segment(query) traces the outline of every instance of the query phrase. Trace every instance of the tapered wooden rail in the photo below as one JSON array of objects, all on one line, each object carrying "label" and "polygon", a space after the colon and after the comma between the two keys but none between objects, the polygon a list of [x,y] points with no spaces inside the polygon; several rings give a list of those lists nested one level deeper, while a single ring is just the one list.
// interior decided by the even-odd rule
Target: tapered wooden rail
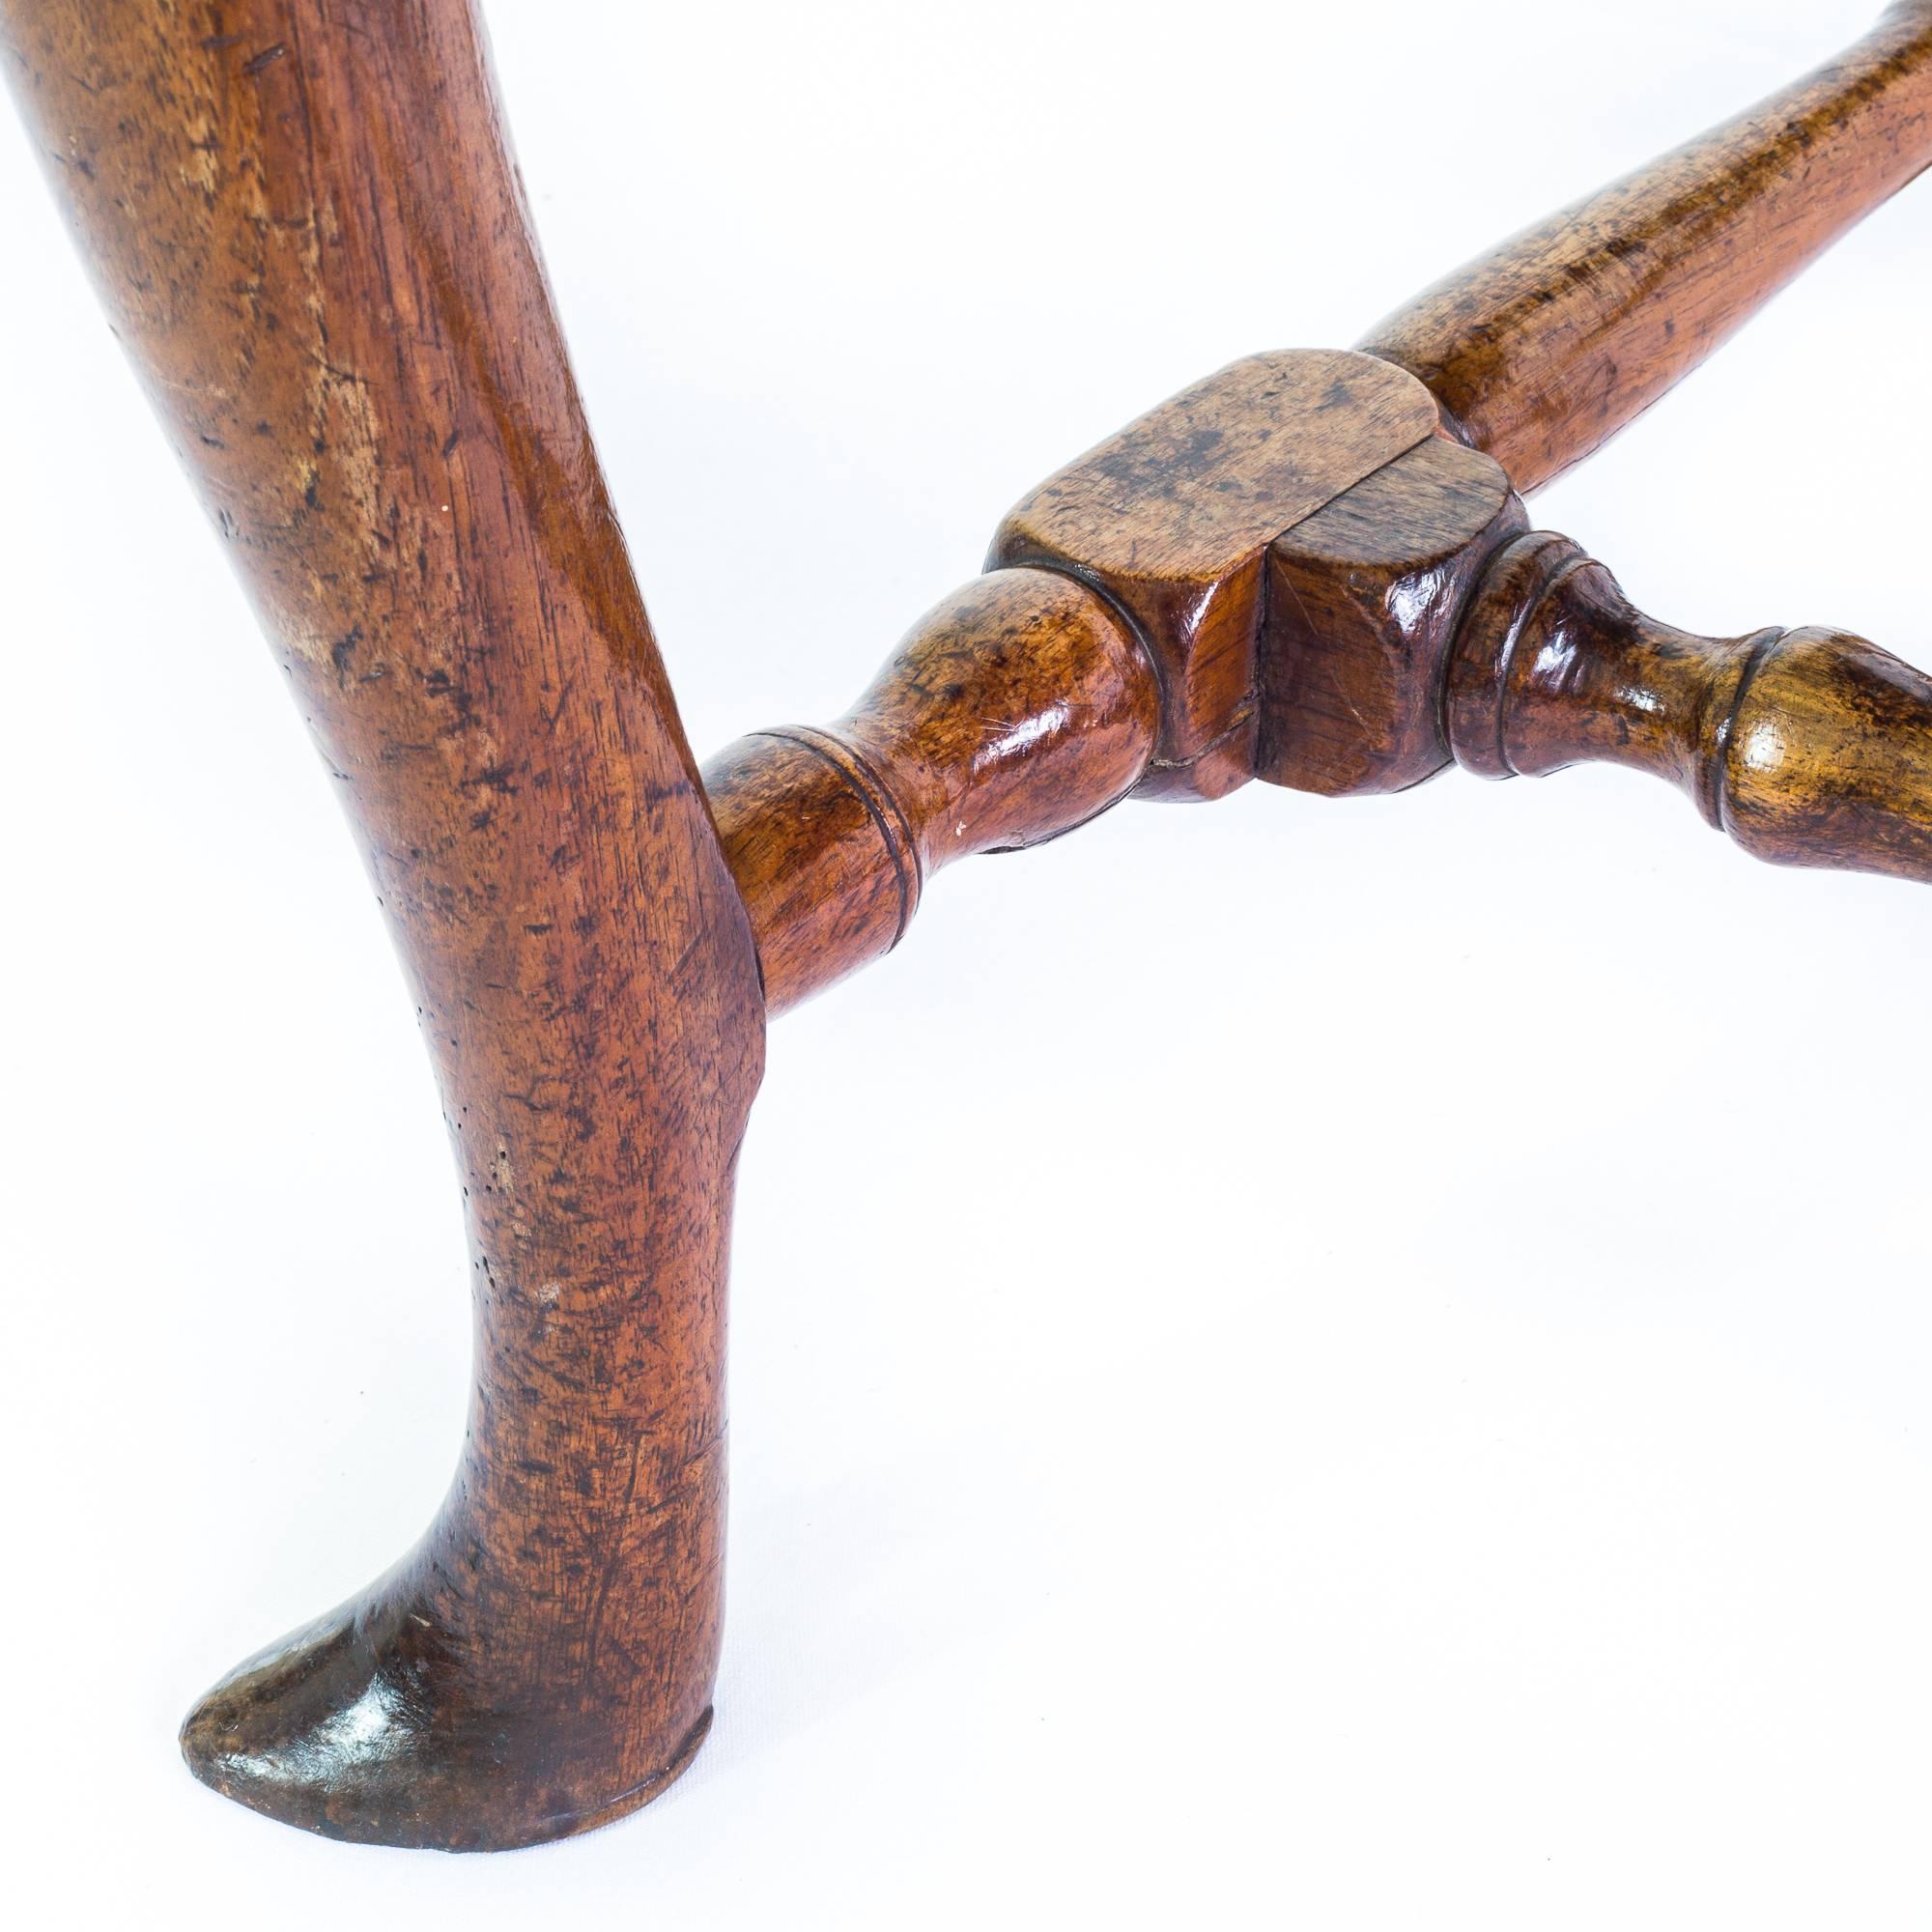
[{"label": "tapered wooden rail", "polygon": [[1761,856],[1932,878],[1932,681],[1860,640],[1809,630],[1704,641],[1640,617],[1580,551],[1531,526],[1521,498],[1656,400],[1828,242],[1932,160],[1932,0],[1897,7],[1839,63],[1432,289],[1355,350],[1252,355],[1182,392],[1040,486],[996,530],[987,574],[928,612],[847,718],[754,732],[718,755],[699,783],[606,496],[517,186],[471,0],[0,0],[0,53],[109,313],[257,606],[357,833],[414,987],[465,1191],[477,1321],[471,1422],[450,1495],[421,1544],[367,1591],[224,1679],[187,1719],[187,1760],[216,1789],[289,1822],[350,1838],[456,1848],[511,1846],[589,1828],[663,1791],[703,1737],[718,1652],[724,1479],[723,1294],[734,1155],[760,1071],[763,1019],[896,945],[941,866],[1065,833],[1124,797],[1213,799],[1255,777],[1334,796],[1406,788],[1454,760],[1494,777],[1605,756],[1662,774]]},{"label": "tapered wooden rail", "polygon": [[1420,376],[1440,402],[1455,432],[1498,460],[1525,495],[1589,455],[1690,373],[1825,248],[1932,163],[1932,0],[1900,0],[1868,38],[1801,82],[1575,206],[1557,213],[1443,280],[1370,331],[1362,346]]}]

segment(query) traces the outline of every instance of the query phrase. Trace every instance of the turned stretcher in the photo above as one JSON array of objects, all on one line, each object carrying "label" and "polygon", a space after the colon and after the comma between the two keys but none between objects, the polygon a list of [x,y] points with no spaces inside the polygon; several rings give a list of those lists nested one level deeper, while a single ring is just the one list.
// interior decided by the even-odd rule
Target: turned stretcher
[{"label": "turned stretcher", "polygon": [[845,718],[753,732],[699,770],[688,749],[573,384],[469,0],[0,0],[6,70],[112,320],[250,593],[357,834],[413,986],[466,1194],[476,1311],[474,1398],[458,1475],[424,1540],[368,1592],[238,1668],[188,1717],[182,1743],[197,1776],[262,1812],[350,1839],[459,1848],[510,1847],[594,1827],[664,1791],[704,1738],[719,1650],[724,1452],[722,1321],[734,1161],[761,1070],[765,1020],[897,946],[937,871],[959,857],[1058,838],[1125,798],[1211,801],[1255,779],[1336,797],[1408,788],[1452,763],[1492,779],[1603,758],[1657,773],[1759,857],[1932,879],[1932,680],[1863,640],[1823,628],[1695,638],[1634,611],[1605,568],[1531,521],[1523,500],[1659,399],[1832,242],[1932,161],[1932,0],[1898,5],[1838,62],[1443,280],[1349,349],[1258,354],[1206,378],[1043,483],[998,525],[984,574],[933,606]]}]

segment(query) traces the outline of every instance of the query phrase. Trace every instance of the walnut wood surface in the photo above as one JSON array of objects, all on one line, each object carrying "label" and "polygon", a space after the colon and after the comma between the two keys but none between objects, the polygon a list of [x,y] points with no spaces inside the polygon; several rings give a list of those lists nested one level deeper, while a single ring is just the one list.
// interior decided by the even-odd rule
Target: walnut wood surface
[{"label": "walnut wood surface", "polygon": [[1658,623],[1633,609],[1608,572],[1561,536],[1533,532],[1497,554],[1470,601],[1448,675],[1445,713],[1458,760],[1489,778],[1548,773],[1576,762],[1598,759],[1644,770],[1674,783],[1754,856],[1781,864],[1876,871],[1932,883],[1932,679],[1861,639],[1826,630],[1765,631],[1730,639],[1706,639]]},{"label": "walnut wood surface", "polygon": [[790,726],[746,737],[707,763],[704,774],[724,845],[753,921],[771,1010],[781,1010],[892,949],[904,934],[928,876],[944,865],[979,852],[1020,848],[1070,831],[1125,796],[1151,758],[1160,718],[1159,687],[1144,649],[1097,594],[1068,578],[1031,569],[986,575],[945,600],[914,627],[860,703],[829,729]]},{"label": "walnut wood surface", "polygon": [[1718,348],[1771,297],[1848,229],[1932,163],[1932,0],[1906,0],[1851,51],[1746,113],[1533,227],[1436,284],[1370,331],[1361,346],[1417,375],[1435,394],[1457,433],[1499,461],[1525,495],[1594,451]]},{"label": "walnut wood surface", "polygon": [[1333,796],[1399,790],[1424,781],[1451,761],[1437,697],[1461,606],[1493,547],[1527,527],[1527,519],[1501,468],[1492,459],[1437,437],[1407,452],[1273,542],[1267,554],[1266,616],[1260,647],[1256,775],[1280,785]]},{"label": "walnut wood surface", "polygon": [[707,810],[595,461],[515,180],[469,0],[0,0],[5,65],[108,308],[252,595],[357,832],[414,989],[467,1194],[478,1339],[471,1425],[451,1494],[422,1544],[374,1587],[218,1685],[183,1733],[195,1772],[246,1804],[336,1835],[450,1848],[515,1845],[596,1825],[663,1790],[702,1738],[718,1647],[724,1480],[723,1293],[732,1168],[762,1061],[763,1016],[891,950],[941,865],[1063,834],[1124,796],[1214,798],[1258,774],[1329,795],[1402,788],[1455,759],[1495,777],[1607,757],[1668,777],[1761,857],[1932,877],[1932,681],[1861,640],[1816,631],[1703,640],[1643,619],[1574,545],[1528,528],[1520,498],[1662,393],[1819,248],[1932,158],[1932,0],[1898,8],[1845,60],[1441,284],[1352,351],[1251,356],[1165,403],[1040,487],[1001,525],[986,576],[934,607],[845,719],[752,734],[712,761]]},{"label": "walnut wood surface", "polygon": [[115,324],[255,603],[365,852],[417,1001],[466,1195],[475,1293],[476,1375],[469,1433],[450,1495],[425,1540],[376,1586],[226,1679],[188,1719],[182,1742],[195,1773],[242,1803],[335,1836],[453,1847],[511,1845],[588,1827],[654,1796],[686,1761],[706,1725],[719,1639],[724,1442],[722,1300],[733,1160],[761,1063],[761,1014],[751,934],[708,818],[579,407],[467,0],[228,0],[216,6],[4,0],[5,67]]},{"label": "walnut wood surface", "polygon": [[988,567],[1034,565],[1065,570],[1094,585],[1124,611],[1155,654],[1165,694],[1160,746],[1142,786],[1143,796],[1211,800],[1252,776],[1256,641],[1261,625],[1264,553],[1274,538],[1437,430],[1437,412],[1422,385],[1367,356],[1335,351],[1299,351],[1244,358],[1157,407],[1041,485],[1006,517],[994,538]]},{"label": "walnut wood surface", "polygon": [[1857,636],[1816,628],[1790,632],[1768,646],[1748,668],[1730,722],[1721,802],[1723,828],[1755,857],[1776,863],[1881,872],[1932,883],[1932,678]]}]

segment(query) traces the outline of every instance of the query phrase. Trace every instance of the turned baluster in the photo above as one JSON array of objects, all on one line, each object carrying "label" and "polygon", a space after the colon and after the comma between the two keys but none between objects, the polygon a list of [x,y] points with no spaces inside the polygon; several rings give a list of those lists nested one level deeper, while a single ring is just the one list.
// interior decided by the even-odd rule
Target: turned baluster
[{"label": "turned baluster", "polygon": [[1451,746],[1463,767],[1491,779],[1548,773],[1576,762],[1604,761],[1646,771],[1682,788],[1707,818],[1759,859],[1789,865],[1847,867],[1932,881],[1932,679],[1856,636],[1821,629],[1767,630],[1731,639],[1708,639],[1659,624],[1634,610],[1606,570],[1562,537],[1540,532],[1518,539],[1497,555],[1467,606],[1447,680],[1445,710]]},{"label": "turned baluster", "polygon": [[1492,777],[1607,757],[1668,778],[1760,857],[1932,877],[1932,681],[1861,640],[1815,630],[1704,640],[1643,619],[1574,545],[1530,529],[1522,498],[1651,404],[1830,242],[1932,160],[1932,0],[1898,5],[1839,62],[1440,282],[1350,351],[1251,355],[1179,393],[1040,485],[999,525],[984,576],[934,607],[845,719],[752,733],[713,759],[701,789],[595,460],[509,156],[471,0],[262,0],[218,12],[167,0],[0,0],[0,52],[105,304],[257,608],[364,848],[416,999],[466,1194],[477,1343],[470,1424],[450,1493],[423,1541],[365,1592],[233,1672],[189,1716],[183,1744],[199,1776],[289,1823],[380,1843],[497,1848],[581,1831],[646,1802],[687,1764],[708,1726],[723,1597],[724,1259],[737,1150],[762,1065],[763,1019],[894,947],[936,870],[958,857],[1059,837],[1122,798],[1216,799],[1254,777],[1331,795],[1405,789],[1456,760]]}]

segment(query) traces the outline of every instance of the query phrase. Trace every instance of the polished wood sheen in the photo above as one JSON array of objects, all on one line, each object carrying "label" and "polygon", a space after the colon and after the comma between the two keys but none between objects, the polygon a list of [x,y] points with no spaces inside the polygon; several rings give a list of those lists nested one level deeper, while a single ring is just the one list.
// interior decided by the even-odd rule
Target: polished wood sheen
[{"label": "polished wood sheen", "polygon": [[1488,778],[1546,773],[1590,759],[1649,771],[1685,790],[1707,818],[1759,857],[1778,863],[1868,870],[1932,882],[1932,679],[1861,639],[1826,630],[1767,630],[1730,639],[1707,639],[1654,622],[1632,607],[1609,573],[1563,538],[1541,532],[1519,539],[1499,554],[1469,603],[1447,681],[1445,714],[1457,758]]},{"label": "polished wood sheen", "polygon": [[1451,761],[1438,694],[1462,604],[1492,549],[1526,527],[1527,517],[1494,460],[1438,438],[1406,453],[1274,541],[1267,554],[1266,618],[1260,643],[1257,775],[1276,783],[1334,797],[1401,790],[1431,777]]},{"label": "polished wood sheen", "polygon": [[1932,679],[1860,639],[1816,629],[1703,639],[1644,618],[1576,545],[1531,528],[1522,498],[1660,397],[1828,242],[1932,160],[1932,0],[1897,7],[1839,62],[1433,288],[1351,350],[1250,355],[1157,407],[1041,485],[998,526],[985,574],[937,603],[843,719],[752,731],[696,771],[605,491],[524,208],[469,0],[0,0],[0,60],[116,329],[252,599],[386,908],[438,1077],[469,1221],[476,1353],[470,1419],[451,1492],[422,1541],[366,1591],[235,1670],[189,1715],[182,1744],[194,1773],[229,1797],[304,1829],[392,1845],[498,1849],[585,1830],[663,1792],[704,1737],[721,1637],[725,1250],[736,1155],[761,1068],[765,1019],[893,950],[945,865],[1062,836],[1126,797],[1213,800],[1255,777],[1332,797],[1407,789],[1453,762],[1493,778],[1605,758],[1665,777],[1759,857],[1932,880]]},{"label": "polished wood sheen", "polygon": [[1423,385],[1366,355],[1308,350],[1247,358],[1170,399],[1045,482],[1006,517],[993,540],[988,568],[1023,564],[1065,570],[1095,585],[1125,611],[1156,658],[1167,696],[1160,746],[1141,788],[1147,797],[1212,799],[1252,776],[1257,642],[1262,620],[1264,554],[1272,539],[1437,430],[1437,413]]},{"label": "polished wood sheen", "polygon": [[1932,163],[1932,0],[1902,0],[1861,43],[1799,83],[1590,197],[1548,217],[1438,283],[1371,330],[1361,346],[1416,374],[1437,397],[1454,431],[1499,461],[1525,495],[1595,451],[1707,357],[1827,246]]},{"label": "polished wood sheen", "polygon": [[1018,849],[1069,832],[1127,795],[1149,766],[1160,722],[1160,690],[1147,653],[1099,596],[1071,579],[1038,570],[1004,570],[984,576],[945,600],[914,627],[859,704],[829,729],[794,726],[757,732],[724,751],[704,768],[720,832],[756,931],[770,1009],[783,1009],[892,949],[904,934],[930,873],[973,853]]},{"label": "polished wood sheen", "polygon": [[761,1065],[762,1014],[750,924],[712,828],[573,385],[469,5],[273,0],[214,7],[4,0],[5,65],[118,331],[251,597],[354,828],[409,974],[464,1190],[475,1302],[475,1383],[463,1455],[446,1503],[420,1544],[369,1590],[240,1667],[189,1716],[182,1744],[196,1774],[240,1802],[335,1836],[454,1848],[513,1845],[592,1826],[652,1797],[687,1763],[708,1722],[720,1631],[724,1461],[722,1309],[732,1168]]}]

